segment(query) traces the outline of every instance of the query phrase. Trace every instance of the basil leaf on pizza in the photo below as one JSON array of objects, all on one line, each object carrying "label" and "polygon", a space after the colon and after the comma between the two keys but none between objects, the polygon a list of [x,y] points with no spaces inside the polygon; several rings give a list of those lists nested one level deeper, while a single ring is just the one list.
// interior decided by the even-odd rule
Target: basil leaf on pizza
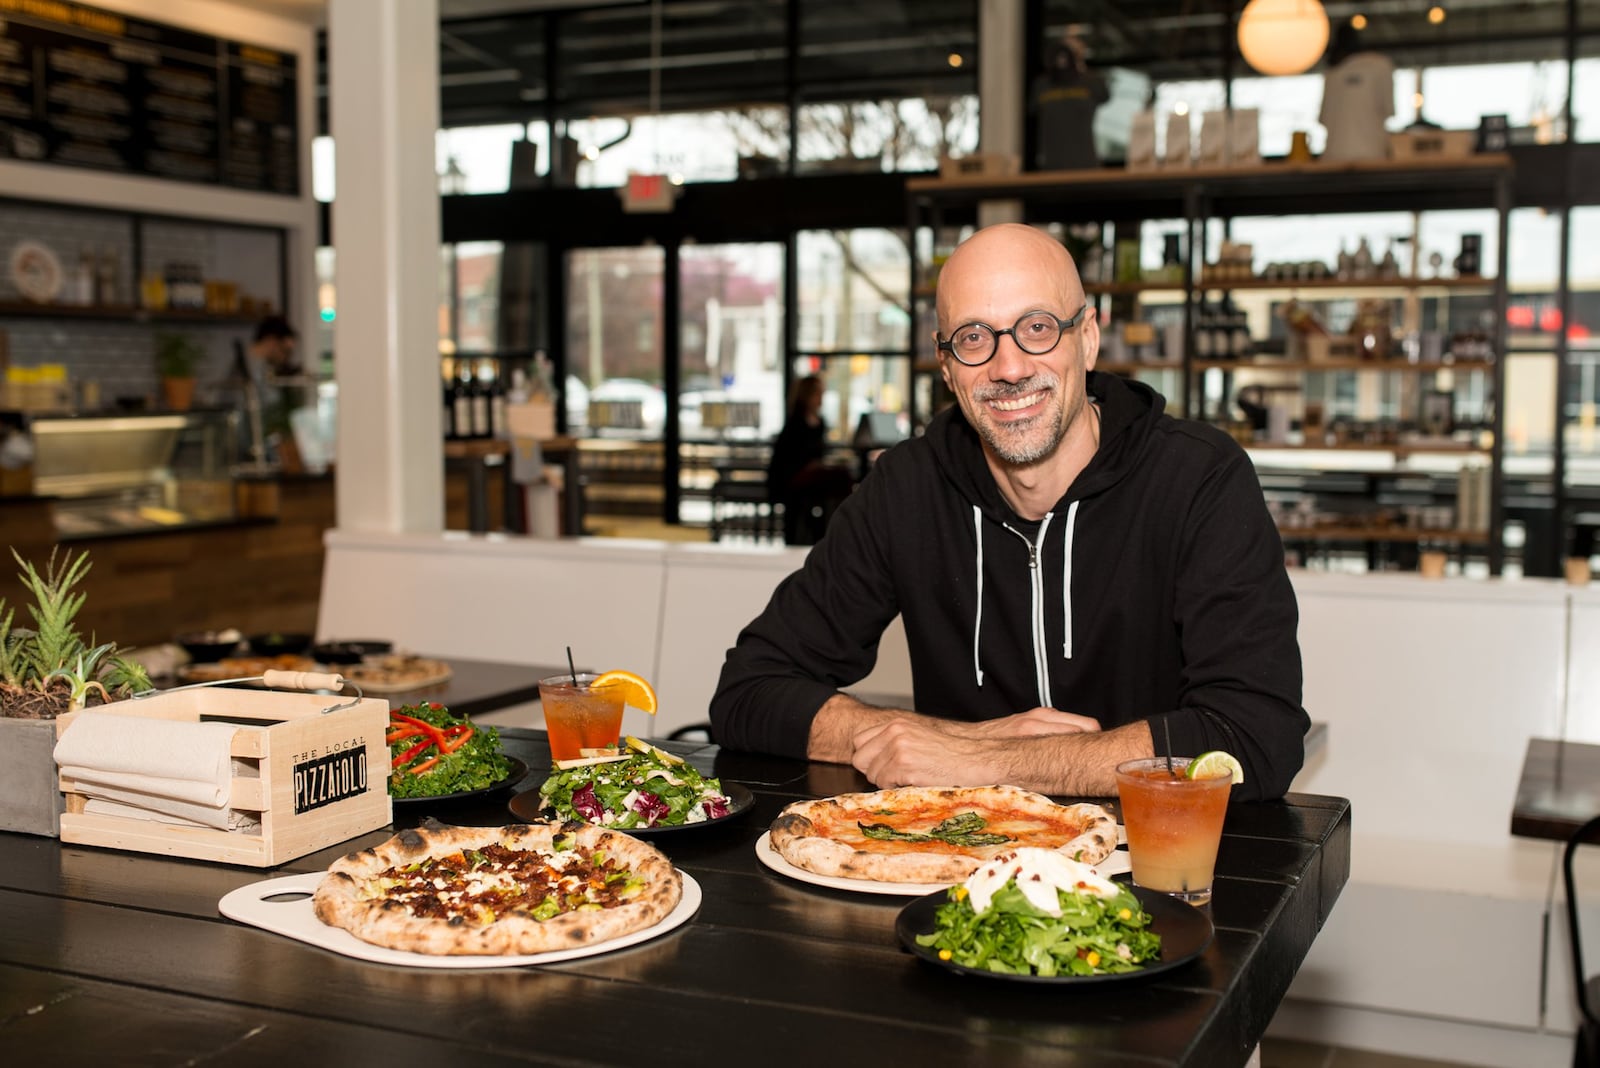
[{"label": "basil leaf on pizza", "polygon": [[858,824],[866,837],[878,840],[911,841],[942,841],[961,846],[981,846],[1000,845],[1013,840],[1008,835],[981,832],[987,821],[976,812],[965,812],[940,822],[926,834],[897,830],[884,823]]},{"label": "basil leaf on pizza", "polygon": [[1055,849],[1067,857],[1090,865],[1106,858],[1116,846],[1116,820],[1105,808],[1090,804],[1060,805],[1039,794],[1007,786],[954,788],[909,787],[800,802],[787,806],[771,826],[770,844],[792,865],[817,874],[879,882],[931,883],[960,881],[1003,850],[1021,846]]},{"label": "basil leaf on pizza", "polygon": [[381,845],[336,860],[312,897],[316,917],[373,944],[409,952],[450,955],[534,954],[606,941],[652,926],[669,915],[681,896],[681,877],[662,853],[631,836],[584,824],[554,822],[491,828],[433,826],[401,832]]}]

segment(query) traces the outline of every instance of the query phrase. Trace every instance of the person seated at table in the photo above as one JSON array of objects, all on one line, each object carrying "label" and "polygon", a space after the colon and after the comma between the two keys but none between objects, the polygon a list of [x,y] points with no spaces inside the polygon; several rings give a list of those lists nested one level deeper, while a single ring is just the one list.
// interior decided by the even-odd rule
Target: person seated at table
[{"label": "person seated at table", "polygon": [[[1045,233],[1020,224],[983,228],[957,248],[940,273],[935,343],[940,372],[958,404],[934,417],[924,435],[891,448],[835,514],[830,530],[729,651],[709,710],[715,737],[724,746],[854,765],[878,786],[1008,784],[1059,796],[1112,796],[1114,765],[1131,758],[1222,749],[1240,758],[1246,772],[1239,798],[1278,798],[1303,764],[1305,730],[1296,605],[1279,537],[1246,453],[1219,428],[1166,416],[1164,399],[1146,385],[1094,371],[1100,332],[1071,256]],[[916,711],[870,706],[841,691],[871,671],[882,632],[899,613],[909,645]]]},{"label": "person seated at table", "polygon": [[767,471],[769,499],[784,506],[784,541],[792,545],[813,545],[819,540],[835,510],[854,487],[850,471],[827,461],[827,426],[821,415],[824,390],[823,379],[814,375],[796,379],[791,389],[785,424],[775,440]]}]

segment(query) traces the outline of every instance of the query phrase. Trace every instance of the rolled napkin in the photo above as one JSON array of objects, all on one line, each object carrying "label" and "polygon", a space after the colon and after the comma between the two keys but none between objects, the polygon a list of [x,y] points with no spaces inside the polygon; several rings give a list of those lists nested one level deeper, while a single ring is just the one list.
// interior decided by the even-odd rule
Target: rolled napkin
[{"label": "rolled napkin", "polygon": [[85,710],[63,730],[53,754],[64,778],[71,779],[76,792],[221,828],[228,828],[232,773],[229,750],[237,725],[179,721]]}]

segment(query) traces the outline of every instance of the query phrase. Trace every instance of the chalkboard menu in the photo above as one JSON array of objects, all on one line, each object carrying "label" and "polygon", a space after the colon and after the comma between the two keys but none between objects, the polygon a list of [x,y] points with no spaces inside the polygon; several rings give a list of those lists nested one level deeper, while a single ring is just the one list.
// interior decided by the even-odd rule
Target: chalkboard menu
[{"label": "chalkboard menu", "polygon": [[197,33],[63,0],[0,0],[0,156],[291,195],[300,192],[297,57],[293,54]]}]

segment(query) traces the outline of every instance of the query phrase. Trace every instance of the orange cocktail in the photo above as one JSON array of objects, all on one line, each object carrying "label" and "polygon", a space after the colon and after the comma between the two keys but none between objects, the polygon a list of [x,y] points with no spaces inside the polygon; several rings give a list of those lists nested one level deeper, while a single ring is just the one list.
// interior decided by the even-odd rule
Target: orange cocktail
[{"label": "orange cocktail", "polygon": [[1125,762],[1115,768],[1121,811],[1126,830],[1133,878],[1136,885],[1167,893],[1196,905],[1209,902],[1218,848],[1232,783],[1231,774],[1208,778],[1187,779],[1186,770],[1191,758],[1172,758],[1170,771],[1167,758],[1156,757]]},{"label": "orange cocktail", "polygon": [[590,685],[598,676],[586,672],[546,677],[538,683],[552,760],[568,760],[580,757],[582,749],[614,746],[619,742],[624,703],[624,690],[619,687],[594,688]]}]

